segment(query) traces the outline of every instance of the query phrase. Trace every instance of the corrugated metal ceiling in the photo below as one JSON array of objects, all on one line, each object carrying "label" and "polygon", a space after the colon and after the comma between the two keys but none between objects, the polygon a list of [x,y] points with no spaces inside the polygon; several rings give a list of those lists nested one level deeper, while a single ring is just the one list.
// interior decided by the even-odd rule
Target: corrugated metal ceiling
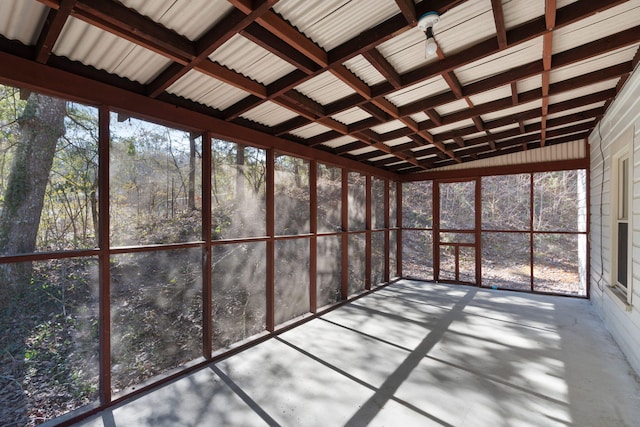
[{"label": "corrugated metal ceiling", "polygon": [[[556,1],[557,21],[550,40],[549,88],[543,88],[545,0],[452,0],[435,3],[394,0],[328,0],[316,3],[305,0],[279,0],[246,16],[252,3],[236,0],[104,0],[100,2],[78,0],[65,18],[60,34],[48,34],[56,41],[50,53],[38,45],[47,15],[61,4],[59,0],[4,0],[0,2],[0,50],[33,61],[37,53],[52,66],[117,85],[120,77],[137,83],[138,92],[154,98],[167,93],[181,98],[180,107],[202,111],[200,104],[210,107],[216,117],[280,136],[300,144],[313,137],[313,146],[392,171],[414,172],[475,160],[475,154],[500,156],[500,152],[489,153],[487,142],[475,143],[507,131],[529,124],[543,124],[550,119],[567,118],[553,124],[555,135],[574,124],[595,123],[603,112],[593,108],[607,105],[640,58],[640,0]],[[436,3],[442,15],[433,30],[440,50],[436,56],[425,57],[425,35],[414,23]],[[396,157],[368,146],[377,139],[388,146],[408,144]],[[585,112],[594,115],[568,122],[574,112]],[[427,142],[445,134],[444,145],[436,146]],[[406,160],[413,153],[424,162]],[[540,140],[529,143],[529,149],[545,142]],[[562,141],[570,142],[570,131]],[[450,159],[451,149],[459,155]],[[550,113],[542,120],[547,105]],[[374,132],[360,133],[366,127]]]}]

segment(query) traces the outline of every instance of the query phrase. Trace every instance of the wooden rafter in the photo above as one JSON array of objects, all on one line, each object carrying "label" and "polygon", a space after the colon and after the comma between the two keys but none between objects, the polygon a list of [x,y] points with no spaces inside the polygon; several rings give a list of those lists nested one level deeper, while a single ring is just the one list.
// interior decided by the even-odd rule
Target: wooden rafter
[{"label": "wooden rafter", "polygon": [[498,46],[502,49],[507,48],[508,44],[507,35],[502,4],[502,0],[491,0],[493,16],[494,16],[494,21],[496,28],[496,37],[498,42]]},{"label": "wooden rafter", "polygon": [[[491,150],[512,150],[515,145],[502,146],[503,138],[539,131],[539,145],[544,146],[549,138],[560,138],[557,133],[558,118],[551,120],[546,117],[573,105],[581,105],[589,99],[604,99],[607,103],[620,89],[638,59],[638,54],[631,63],[617,64],[606,69],[552,84],[550,80],[551,70],[640,42],[640,27],[635,27],[553,55],[553,31],[619,4],[624,0],[604,0],[597,2],[575,2],[557,10],[555,0],[546,0],[545,15],[507,31],[501,0],[491,0],[496,36],[445,57],[439,50],[439,60],[400,74],[377,47],[391,38],[415,26],[419,16],[426,11],[435,10],[441,13],[464,2],[459,0],[439,0],[415,3],[411,0],[396,0],[397,14],[327,52],[271,8],[278,0],[229,0],[234,10],[198,40],[192,41],[113,0],[38,0],[50,7],[51,24],[45,25],[33,54],[37,61],[46,63],[50,56],[52,65],[160,99],[274,135],[282,136],[303,145],[320,146],[325,150],[362,161],[390,155],[392,170],[404,171],[483,157],[484,151],[464,151],[482,145]],[[143,87],[136,82],[131,82],[51,55],[51,50],[68,16],[73,16],[170,59],[172,63],[152,82]],[[294,66],[296,70],[266,85],[207,58],[237,33]],[[221,112],[169,94],[164,91],[192,69],[247,92],[247,96]],[[514,67],[499,74],[462,85],[455,75],[457,69],[538,37],[544,39],[542,60]],[[327,72],[332,73],[355,92],[325,106],[295,90],[300,84]],[[387,95],[440,75],[448,84],[450,91],[398,106],[388,100]],[[267,100],[294,112],[298,116],[272,127],[249,121],[244,114]],[[556,104],[550,104],[549,96],[614,77],[621,77],[617,88]],[[384,82],[369,86],[345,66],[344,62],[360,54],[386,78]],[[543,108],[519,113],[511,118],[484,121],[480,116],[540,99]],[[511,96],[475,106],[470,97],[504,86],[510,86]],[[307,140],[289,133],[311,122],[323,124],[330,130]],[[332,118],[337,114],[357,107],[370,114],[370,118],[346,125]],[[450,139],[443,134],[432,135],[431,130],[463,119],[471,119],[475,125],[456,130]],[[441,116],[435,108],[464,98],[469,108]],[[537,75],[541,76],[542,86],[538,89],[518,93],[518,82]],[[402,129],[384,134],[371,131],[370,127],[396,120],[404,124]],[[350,136],[358,140],[333,150],[321,145],[340,136]],[[384,144],[395,135],[411,138],[411,142],[392,148]],[[510,119],[515,126],[511,130],[494,133],[490,131]],[[369,146],[377,149],[359,156],[349,155],[352,150]],[[583,117],[599,117],[604,107],[591,108]],[[417,123],[412,116],[423,111],[430,119]],[[517,149],[530,149],[535,142],[520,141]],[[425,159],[416,160],[416,152],[435,151]],[[568,124],[581,113],[574,113],[563,119]],[[465,135],[484,131],[481,137],[469,138]]]},{"label": "wooden rafter", "polygon": [[552,59],[553,31],[555,27],[556,19],[556,0],[545,0],[545,20],[547,32],[543,37],[543,66],[544,70],[542,74],[542,107],[541,116],[542,124],[540,145],[544,147],[546,138],[546,125],[549,101],[549,96],[550,76],[552,64]]},{"label": "wooden rafter", "polygon": [[35,60],[42,64],[46,63],[61,32],[71,13],[76,2],[76,0],[62,0],[58,9],[51,9],[48,14],[43,27],[36,43],[36,51]]}]

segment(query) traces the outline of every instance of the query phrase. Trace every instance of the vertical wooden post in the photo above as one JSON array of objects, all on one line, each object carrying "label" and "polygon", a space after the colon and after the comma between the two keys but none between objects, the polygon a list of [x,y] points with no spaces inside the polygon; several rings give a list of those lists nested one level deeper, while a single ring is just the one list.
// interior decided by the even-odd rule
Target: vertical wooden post
[{"label": "vertical wooden post", "polygon": [[212,151],[211,142],[212,138],[211,133],[207,132],[202,135],[202,181],[201,185],[202,189],[202,239],[204,243],[202,250],[202,305],[203,314],[202,319],[203,323],[202,350],[203,355],[206,359],[210,359],[212,354],[213,325],[212,312],[212,242],[212,214],[211,210],[212,198],[212,187],[211,183],[212,175]]},{"label": "vertical wooden post", "polygon": [[99,113],[98,168],[99,220],[98,232],[99,252],[99,393],[101,406],[111,403],[111,359],[110,286],[110,233],[109,202],[110,192],[109,188],[110,166],[110,154],[109,150],[110,134],[110,110],[105,106],[100,106]]},{"label": "vertical wooden post", "polygon": [[440,253],[439,249],[440,227],[440,191],[439,182],[433,180],[432,189],[432,198],[433,220],[433,237],[432,241],[433,245],[433,257],[434,277],[434,281],[438,282],[440,274]]},{"label": "vertical wooden post", "polygon": [[481,204],[482,190],[481,179],[479,176],[475,181],[475,202],[474,206],[475,212],[475,263],[476,286],[481,286],[482,260],[481,252],[482,246],[481,240],[482,236],[481,232],[482,228],[482,202]]},{"label": "vertical wooden post", "polygon": [[[591,278],[591,263],[590,259],[591,247],[589,238],[591,229],[590,222],[591,217],[590,202],[591,201],[590,197],[591,193],[590,188],[590,167],[585,168],[586,173],[585,177],[586,199],[585,201],[586,205],[586,219],[585,217],[586,225],[586,266],[586,275],[585,279],[586,287],[586,298],[590,300]],[[590,164],[590,147],[588,141],[584,140],[585,147],[585,151],[587,159],[587,164]]]},{"label": "vertical wooden post", "polygon": [[309,270],[310,278],[310,284],[309,288],[310,296],[310,311],[315,314],[317,310],[317,214],[318,210],[317,193],[317,182],[318,166],[317,161],[311,159],[309,169],[310,210],[310,232],[312,235],[310,239],[310,266]]},{"label": "vertical wooden post", "polygon": [[402,191],[403,193],[402,183],[397,182],[393,185],[396,185],[396,223],[397,227],[396,246],[396,268],[398,277],[403,277],[402,260],[402,232],[404,225],[402,222]]},{"label": "vertical wooden post", "polygon": [[268,237],[266,245],[266,325],[266,329],[272,333],[275,329],[275,228],[275,163],[275,155],[273,149],[268,149],[266,155],[266,233]]},{"label": "vertical wooden post", "polygon": [[530,173],[530,222],[529,226],[530,232],[530,291],[534,291],[534,173]]},{"label": "vertical wooden post", "polygon": [[384,179],[384,229],[385,227],[384,236],[384,282],[390,282],[390,267],[389,265],[390,261],[389,257],[390,245],[390,203],[389,199],[390,193],[390,184],[388,179]]},{"label": "vertical wooden post", "polygon": [[371,260],[372,254],[372,184],[372,178],[370,175],[366,175],[365,194],[366,195],[365,200],[366,205],[365,210],[365,226],[366,230],[365,239],[365,290],[371,290],[371,272],[372,264]]},{"label": "vertical wooden post", "polygon": [[344,301],[348,298],[348,285],[349,273],[348,269],[349,265],[348,252],[348,232],[349,228],[348,219],[348,171],[345,167],[342,170],[342,181],[341,185],[342,189],[341,193],[342,199],[341,210],[342,208],[342,233],[341,235],[342,239],[341,262],[341,274],[342,278],[341,282],[341,296]]}]

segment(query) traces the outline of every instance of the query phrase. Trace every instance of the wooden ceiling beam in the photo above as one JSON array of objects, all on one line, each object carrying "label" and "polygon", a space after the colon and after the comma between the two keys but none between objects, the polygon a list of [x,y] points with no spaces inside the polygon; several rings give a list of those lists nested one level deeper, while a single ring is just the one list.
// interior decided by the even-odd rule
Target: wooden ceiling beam
[{"label": "wooden ceiling beam", "polygon": [[315,62],[322,67],[328,66],[328,54],[321,48],[290,24],[272,11],[269,11],[256,17],[256,22],[275,35]]},{"label": "wooden ceiling beam", "polygon": [[253,23],[242,30],[240,34],[270,52],[307,74],[313,74],[322,68],[308,57],[294,48],[260,25]]},{"label": "wooden ceiling beam", "polygon": [[361,80],[354,74],[343,65],[336,65],[330,69],[330,72],[339,79],[349,86],[359,94],[367,99],[371,98],[371,90],[369,86]]},{"label": "wooden ceiling beam", "polygon": [[298,106],[302,109],[311,114],[314,120],[320,117],[325,117],[324,110],[322,105],[299,92],[295,90],[291,90],[279,97],[272,100],[277,103],[283,98],[293,103]]},{"label": "wooden ceiling beam", "polygon": [[502,0],[491,0],[492,10],[494,18],[494,22],[496,27],[496,34],[498,45],[500,49],[504,49],[508,46],[507,37],[507,33],[505,23],[503,10],[502,5]]},{"label": "wooden ceiling beam", "polygon": [[552,59],[553,31],[555,27],[556,17],[556,0],[545,0],[545,20],[547,32],[543,37],[543,66],[544,70],[542,74],[542,96],[541,119],[541,137],[540,144],[543,148],[546,138],[547,118],[549,102],[550,73],[552,65]]},{"label": "wooden ceiling beam", "polygon": [[[500,49],[497,39],[493,37],[437,62],[425,65],[402,75],[402,79],[404,87],[416,84],[468,64],[497,53]],[[584,18],[625,2],[622,0],[601,0],[603,1],[585,3],[577,2],[558,9],[555,29],[564,27]],[[510,48],[543,35],[547,32],[546,28],[545,17],[541,17],[508,31],[507,37]],[[394,91],[393,86],[386,81],[372,87],[373,96],[384,96]],[[554,61],[554,67],[558,65]]]},{"label": "wooden ceiling beam", "polygon": [[[594,125],[592,124],[590,128],[586,126],[578,127],[572,127],[565,132],[555,131],[549,132],[548,137],[550,141],[556,138],[556,144],[559,137],[564,142],[569,142],[585,138],[590,132]],[[508,147],[519,146],[523,144],[528,144],[534,142],[539,143],[541,134],[540,133],[536,133],[517,137],[494,143],[496,146],[496,150],[503,150]],[[472,154],[480,154],[485,152],[496,151],[487,146],[475,145],[458,151],[458,156],[463,157]]]},{"label": "wooden ceiling beam", "polygon": [[375,47],[361,54],[387,81],[389,81],[394,88],[399,89],[402,85],[402,81],[400,75],[388,61]]},{"label": "wooden ceiling beam", "polygon": [[75,5],[76,0],[62,0],[58,9],[50,9],[40,34],[36,43],[36,48],[35,61],[42,64],[46,63],[59,36]]},{"label": "wooden ceiling beam", "polygon": [[331,130],[307,139],[305,144],[311,147],[320,145],[326,142],[343,136],[341,133],[333,130]]},{"label": "wooden ceiling beam", "polygon": [[410,27],[416,27],[418,20],[417,14],[416,7],[414,0],[395,0],[397,5],[405,19],[407,23]]},{"label": "wooden ceiling beam", "polygon": [[[559,53],[553,56],[554,67],[569,65],[577,62],[640,42],[640,26],[606,37],[606,40],[600,40],[583,45],[564,52]],[[464,87],[464,91],[467,96],[478,94],[520,80],[543,73],[544,67],[542,61],[535,61],[504,72],[504,73],[475,82]],[[400,114],[404,116],[416,113],[430,108],[434,108],[452,101],[453,96],[445,93],[411,103],[400,107]]]},{"label": "wooden ceiling beam", "polygon": [[513,104],[514,106],[518,104],[519,100],[518,88],[517,87],[517,82],[511,82],[510,84],[511,88],[512,98]]},{"label": "wooden ceiling beam", "polygon": [[248,15],[239,10],[235,9],[224,19],[204,34],[200,39],[195,42],[195,46],[196,56],[190,60],[187,64],[174,63],[163,72],[153,81],[148,86],[148,95],[153,98],[158,96],[184,75],[206,60],[208,60],[208,56],[234,36],[252,23],[257,18],[268,11],[278,0],[256,0],[257,5]]},{"label": "wooden ceiling beam", "polygon": [[458,99],[462,98],[465,96],[463,88],[457,77],[452,70],[442,73],[442,77],[446,82],[449,86],[451,90]]},{"label": "wooden ceiling beam", "polygon": [[378,106],[371,103],[371,102],[367,102],[360,105],[360,108],[370,114],[374,117],[383,122],[387,122],[395,119],[391,115],[382,109]]},{"label": "wooden ceiling beam", "polygon": [[116,2],[99,0],[82,0],[76,2],[71,15],[89,24],[144,47],[179,63],[186,64],[196,55],[196,48],[195,43],[173,31],[134,11]]},{"label": "wooden ceiling beam", "polygon": [[[582,107],[591,104],[605,101],[615,96],[615,89],[609,89],[558,103],[549,105],[549,114],[554,114],[558,112],[565,111],[569,109]],[[443,116],[443,121],[445,125],[467,119],[480,114],[487,114],[510,106],[510,98],[505,98],[477,106],[471,111],[462,111]],[[517,120],[520,116],[514,117],[505,117],[503,122],[509,120]],[[535,115],[532,115],[528,118],[534,118],[539,116],[539,109],[536,109]],[[496,108],[502,104],[503,108]],[[538,95],[537,99],[541,98]]]},{"label": "wooden ceiling beam", "polygon": [[388,154],[386,153],[378,150],[358,155],[355,156],[355,160],[360,161],[367,161],[374,158],[379,157],[386,155]]},{"label": "wooden ceiling beam", "polygon": [[429,109],[424,111],[425,113],[436,126],[442,126],[442,119],[435,109]]},{"label": "wooden ceiling beam", "polygon": [[[500,128],[512,124],[517,124],[517,129],[519,129],[519,133],[523,134],[527,132],[526,128],[523,120],[532,119],[539,117],[539,109],[535,108],[518,114],[517,117],[508,117],[491,121],[485,122],[485,127],[488,129]],[[604,106],[591,109],[560,117],[555,119],[548,120],[548,127],[553,127],[562,124],[585,120],[587,119],[601,117],[604,113]],[[476,127],[472,126],[453,131],[441,133],[434,136],[437,141],[443,142],[457,137],[461,137],[477,133]],[[556,114],[574,107],[563,110],[556,110],[555,113]],[[492,134],[494,137],[499,134]]]},{"label": "wooden ceiling beam", "polygon": [[229,107],[222,112],[225,120],[230,121],[235,119],[248,111],[254,107],[258,103],[263,101],[263,98],[251,95],[243,99]]},{"label": "wooden ceiling beam", "polygon": [[[407,23],[405,16],[400,13],[361,33],[354,38],[345,42],[329,51],[329,65],[342,63],[377,46],[411,28]],[[448,10],[464,2],[463,0],[433,0],[428,2],[424,2],[416,4],[416,16],[420,16],[424,13],[432,11],[442,14]]]},{"label": "wooden ceiling beam", "polygon": [[[605,1],[604,4],[594,7],[589,6],[578,10],[573,4],[561,9],[563,12],[562,17],[558,21],[557,26],[568,25],[581,17],[582,13],[589,14],[605,9],[620,2]],[[538,35],[543,35],[547,28],[540,29],[539,26],[532,26],[530,24],[527,28],[528,33],[521,31],[514,33],[512,45],[528,40]],[[518,80],[541,72],[541,68],[539,64],[529,65],[529,68],[523,68],[513,71],[511,76],[512,80],[510,83],[514,83]],[[462,62],[458,61],[454,63],[450,61],[452,68],[478,59],[487,55],[486,50],[475,49],[480,46],[476,46],[467,50],[467,56]],[[404,87],[406,87],[411,79],[412,74],[408,73],[407,75],[396,78],[396,86],[398,79],[403,82]],[[364,86],[359,86],[359,92],[366,95],[370,89]],[[439,100],[443,103],[451,102],[451,98],[446,95]],[[455,84],[452,83],[453,90],[457,90],[459,95],[463,95],[463,87],[457,89]],[[294,87],[299,84],[296,80],[292,79],[288,83],[289,87]],[[495,80],[486,82],[489,86],[498,84],[502,81]],[[474,90],[480,91],[489,90],[477,85]],[[374,38],[372,33],[365,35],[361,35],[365,40],[368,36]],[[394,84],[386,83],[390,88],[391,91],[395,89]],[[372,95],[377,95],[375,86],[372,90]],[[330,56],[339,52],[335,50],[330,52]],[[343,108],[350,108],[349,104],[344,103]],[[392,25],[389,23],[396,22],[387,20],[385,25]],[[364,40],[359,37],[359,41],[361,44]],[[366,49],[359,52],[362,53],[370,49]],[[376,43],[369,47],[375,47]],[[440,66],[436,72],[442,69]],[[449,58],[444,60],[445,64]],[[409,81],[404,81],[407,77]],[[474,55],[472,58],[470,54]],[[452,73],[448,75],[450,77]]]},{"label": "wooden ceiling beam", "polygon": [[203,73],[235,87],[246,91],[259,98],[266,99],[267,95],[267,88],[263,85],[245,76],[207,59],[201,62],[198,67],[198,70]]}]

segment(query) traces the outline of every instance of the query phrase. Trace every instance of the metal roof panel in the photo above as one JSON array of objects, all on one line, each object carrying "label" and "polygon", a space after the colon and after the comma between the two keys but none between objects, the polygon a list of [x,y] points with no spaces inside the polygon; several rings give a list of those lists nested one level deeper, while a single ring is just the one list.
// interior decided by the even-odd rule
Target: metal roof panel
[{"label": "metal roof panel", "polygon": [[502,4],[505,26],[508,30],[518,26],[541,16],[545,16],[545,3],[542,1],[520,0],[503,0]]},{"label": "metal roof panel", "polygon": [[351,136],[345,135],[325,142],[320,145],[324,145],[331,148],[335,148],[346,145],[355,141],[357,141],[357,139]]},{"label": "metal roof panel", "polygon": [[281,106],[270,101],[267,101],[248,111],[240,116],[250,120],[268,126],[274,126],[298,116],[297,114]]},{"label": "metal roof panel", "polygon": [[55,55],[62,56],[129,79],[145,84],[151,81],[165,68],[172,62],[168,59],[147,49],[72,17],[70,17],[64,27],[53,49]]},{"label": "metal roof panel", "polygon": [[356,92],[354,90],[331,73],[327,71],[295,87],[301,93],[319,103],[324,105],[338,100]]},{"label": "metal roof panel", "polygon": [[494,120],[500,118],[505,117],[525,111],[533,109],[542,107],[542,100],[537,100],[519,105],[513,107],[490,113],[482,115],[481,118],[486,121]]},{"label": "metal roof panel", "polygon": [[626,62],[632,61],[638,49],[638,46],[631,46],[584,60],[564,67],[551,70],[550,75],[550,83],[555,83],[559,81],[567,80],[581,75],[600,70],[607,67]]},{"label": "metal roof panel", "polygon": [[433,30],[435,38],[439,46],[445,55],[450,55],[478,42],[493,37],[496,33],[496,29],[490,0],[479,0],[475,1],[468,1],[448,11],[441,16],[439,23],[434,26]]},{"label": "metal roof panel", "polygon": [[195,70],[191,70],[166,90],[168,92],[220,110],[223,110],[239,101],[247,96],[247,93],[230,85],[212,78]]},{"label": "metal roof panel", "polygon": [[209,56],[210,59],[260,83],[267,85],[295,70],[295,67],[277,56],[272,54],[265,49],[242,36],[237,34]]},{"label": "metal roof panel", "polygon": [[463,85],[469,84],[482,79],[502,73],[507,69],[512,69],[541,59],[543,50],[543,37],[538,37],[476,61],[459,68],[455,72],[458,78]]},{"label": "metal roof panel", "polygon": [[17,40],[27,45],[35,45],[48,13],[49,9],[44,5],[38,2],[29,0],[4,0],[0,2],[0,34],[11,40]]},{"label": "metal roof panel", "polygon": [[146,16],[168,28],[184,36],[193,41],[198,40],[206,31],[214,26],[233,9],[233,5],[225,0],[119,0],[126,6],[135,10],[139,13]]},{"label": "metal roof panel", "polygon": [[439,75],[430,79],[407,87],[394,92],[385,97],[387,100],[397,106],[401,106],[409,104],[412,102],[443,93],[451,90],[445,80]]},{"label": "metal roof panel", "polygon": [[427,57],[425,54],[425,35],[423,31],[416,27],[408,30],[401,34],[396,36],[376,47],[398,73],[402,74],[422,66],[438,61],[438,56]]},{"label": "metal roof panel", "polygon": [[436,107],[435,109],[438,114],[442,116],[449,114],[467,109],[469,107],[465,99],[461,99]]},{"label": "metal roof panel", "polygon": [[576,22],[572,24],[554,31],[552,48],[553,54],[565,51],[578,46],[585,45],[591,42],[636,26],[640,25],[640,0],[629,0],[619,5],[608,9]]},{"label": "metal roof panel", "polygon": [[383,134],[389,132],[399,129],[404,128],[406,125],[402,122],[399,120],[394,120],[369,128],[373,131],[379,134]]},{"label": "metal roof panel", "polygon": [[362,1],[340,0],[327,0],[311,2],[307,0],[281,0],[274,5],[273,9],[320,46],[327,51],[351,39],[366,30],[399,13],[397,5],[393,0],[372,0]]},{"label": "metal roof panel", "polygon": [[428,131],[432,134],[436,135],[440,133],[448,132],[452,130],[458,129],[470,126],[474,126],[473,120],[469,119],[466,119],[453,123],[433,128]]},{"label": "metal roof panel", "polygon": [[350,109],[334,115],[330,117],[342,123],[348,125],[372,117],[370,114],[360,108],[355,107]]},{"label": "metal roof panel", "polygon": [[507,98],[511,97],[512,93],[510,85],[506,85],[491,90],[474,95],[469,97],[473,104],[477,105],[486,103],[500,99]]},{"label": "metal roof panel", "polygon": [[383,75],[365,59],[362,55],[358,55],[342,64],[364,82],[370,86],[386,81]]},{"label": "metal roof panel", "polygon": [[316,123],[311,123],[291,131],[290,134],[303,138],[310,138],[321,134],[330,131],[331,129],[324,125]]}]

